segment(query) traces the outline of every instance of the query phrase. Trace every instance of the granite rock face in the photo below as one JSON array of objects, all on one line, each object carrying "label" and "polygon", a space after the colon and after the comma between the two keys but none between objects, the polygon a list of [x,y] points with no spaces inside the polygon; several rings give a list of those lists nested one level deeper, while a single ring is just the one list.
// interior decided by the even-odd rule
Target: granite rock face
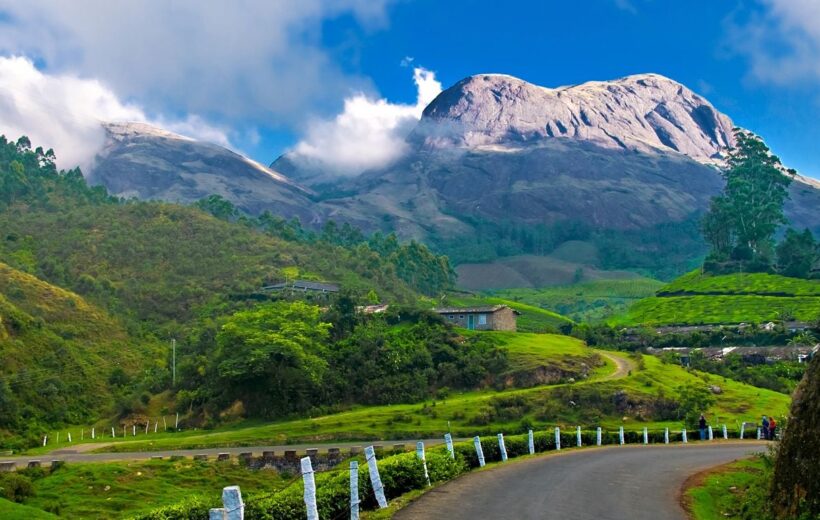
[{"label": "granite rock face", "polygon": [[221,195],[245,211],[256,214],[267,210],[286,217],[297,217],[306,223],[318,221],[318,214],[310,198],[311,192],[277,172],[221,146],[181,136],[147,124],[127,122],[102,124],[107,133],[106,144],[97,157],[88,177],[89,183],[104,185],[111,194],[122,197],[190,203],[214,194]]}]

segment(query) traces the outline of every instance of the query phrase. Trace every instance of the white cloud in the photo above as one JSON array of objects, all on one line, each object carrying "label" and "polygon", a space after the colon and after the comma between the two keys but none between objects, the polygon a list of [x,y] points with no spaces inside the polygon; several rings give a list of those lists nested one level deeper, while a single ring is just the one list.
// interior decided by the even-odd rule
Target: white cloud
[{"label": "white cloud", "polygon": [[221,2],[203,2],[199,0],[144,0],[136,1],[80,0],[63,1],[45,0],[0,0],[0,54],[31,56],[42,70],[52,74],[70,73],[101,80],[122,99],[136,100],[151,113],[192,113],[225,124],[292,124],[302,119],[304,113],[331,107],[352,88],[369,88],[368,80],[344,73],[322,46],[322,25],[328,19],[351,15],[366,29],[384,24],[386,0],[281,0]]},{"label": "white cloud", "polygon": [[[816,0],[759,0],[759,9],[745,9],[728,22],[729,47],[748,58],[750,74],[756,80],[777,85],[787,85],[797,81],[820,82],[820,3]],[[744,19],[739,19],[739,15],[744,15]]]},{"label": "white cloud", "polygon": [[401,157],[406,151],[406,136],[421,116],[424,109],[442,90],[440,82],[436,80],[433,72],[420,68],[414,68],[414,79],[417,89],[417,100],[415,105],[392,103],[385,99],[373,99],[361,92],[345,100],[343,112],[328,120],[316,120],[309,125],[304,139],[293,148],[296,157],[320,162],[326,169],[341,175],[355,175],[367,169],[384,166]]},{"label": "white cloud", "polygon": [[62,168],[72,168],[78,165],[86,169],[105,142],[105,133],[99,123],[109,121],[135,121],[151,123],[188,136],[227,145],[228,139],[225,132],[208,124],[195,115],[181,120],[165,119],[153,120],[147,116],[143,108],[135,104],[121,101],[107,86],[96,80],[81,78],[70,74],[52,75],[39,71],[29,59],[21,57],[0,57],[0,132],[12,141],[21,135],[28,135],[33,145],[54,149],[57,155],[58,165]]}]

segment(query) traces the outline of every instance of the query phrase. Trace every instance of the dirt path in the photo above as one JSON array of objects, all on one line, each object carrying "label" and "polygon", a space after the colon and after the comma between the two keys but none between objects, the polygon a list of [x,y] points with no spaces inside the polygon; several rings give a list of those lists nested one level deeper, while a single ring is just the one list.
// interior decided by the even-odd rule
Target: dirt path
[{"label": "dirt path", "polygon": [[616,366],[616,370],[612,373],[599,379],[601,380],[609,380],[620,379],[628,376],[630,371],[634,368],[634,364],[631,361],[607,352],[598,350],[597,352],[604,357],[612,361]]}]

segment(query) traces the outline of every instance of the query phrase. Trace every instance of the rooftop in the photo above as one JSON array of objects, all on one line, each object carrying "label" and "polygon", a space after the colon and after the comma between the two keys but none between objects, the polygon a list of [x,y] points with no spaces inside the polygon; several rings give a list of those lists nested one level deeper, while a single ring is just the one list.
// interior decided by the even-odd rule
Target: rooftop
[{"label": "rooftop", "polygon": [[[433,311],[439,314],[452,314],[487,313],[493,313],[505,308],[510,308],[506,305],[493,305],[489,306],[463,307],[447,307],[434,309]],[[514,313],[521,314],[517,311],[513,310]]]}]

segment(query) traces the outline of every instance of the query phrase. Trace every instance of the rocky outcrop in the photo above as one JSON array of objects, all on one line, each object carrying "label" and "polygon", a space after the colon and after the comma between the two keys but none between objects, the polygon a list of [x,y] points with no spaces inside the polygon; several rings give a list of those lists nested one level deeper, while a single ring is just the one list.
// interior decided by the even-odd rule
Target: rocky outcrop
[{"label": "rocky outcrop", "polygon": [[287,217],[297,217],[306,223],[318,221],[318,213],[309,197],[311,192],[275,171],[223,147],[172,133],[146,123],[103,123],[107,135],[106,144],[97,157],[89,175],[89,181],[106,187],[111,194],[122,197],[190,203],[214,194],[223,196],[245,211],[256,214],[266,210]]}]

